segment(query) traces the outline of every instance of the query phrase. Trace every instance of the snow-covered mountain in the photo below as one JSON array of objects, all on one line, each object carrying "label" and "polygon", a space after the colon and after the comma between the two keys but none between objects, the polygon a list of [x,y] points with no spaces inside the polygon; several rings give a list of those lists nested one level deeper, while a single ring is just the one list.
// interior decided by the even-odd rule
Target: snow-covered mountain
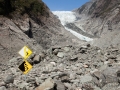
[{"label": "snow-covered mountain", "polygon": [[[65,29],[69,31],[78,38],[82,40],[88,41],[92,41],[93,39],[85,36],[80,33],[76,32],[76,31],[71,29],[71,28],[66,27],[65,25],[69,23],[74,23],[77,19],[75,12],[69,11],[53,11],[53,14],[57,16],[61,22],[61,23],[65,28]],[[84,30],[83,29],[79,29],[82,30],[84,33]]]}]

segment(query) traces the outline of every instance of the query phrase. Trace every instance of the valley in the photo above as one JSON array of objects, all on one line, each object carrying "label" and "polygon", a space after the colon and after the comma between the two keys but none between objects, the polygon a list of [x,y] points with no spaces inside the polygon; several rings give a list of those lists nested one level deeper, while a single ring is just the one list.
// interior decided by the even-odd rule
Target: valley
[{"label": "valley", "polygon": [[[71,11],[51,11],[45,3],[41,0],[29,0],[29,2],[19,0],[15,2],[12,0],[9,2],[2,0],[0,0],[0,61],[0,90],[120,90],[120,29],[120,0],[107,0],[109,1],[101,0],[91,0],[80,7]],[[30,48],[32,54],[26,59],[19,55],[18,51],[25,46],[27,46],[29,49],[23,49],[22,52],[26,52],[26,55],[29,55],[29,50]],[[10,8],[5,8],[5,4],[9,4],[8,7]],[[27,72],[28,68],[30,70]]]}]

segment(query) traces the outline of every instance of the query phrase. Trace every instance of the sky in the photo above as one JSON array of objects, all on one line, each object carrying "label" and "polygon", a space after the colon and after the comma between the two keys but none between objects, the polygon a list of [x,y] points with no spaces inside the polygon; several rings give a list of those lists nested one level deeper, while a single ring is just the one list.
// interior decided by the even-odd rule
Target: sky
[{"label": "sky", "polygon": [[71,11],[78,8],[90,0],[42,0],[49,8],[51,11]]}]

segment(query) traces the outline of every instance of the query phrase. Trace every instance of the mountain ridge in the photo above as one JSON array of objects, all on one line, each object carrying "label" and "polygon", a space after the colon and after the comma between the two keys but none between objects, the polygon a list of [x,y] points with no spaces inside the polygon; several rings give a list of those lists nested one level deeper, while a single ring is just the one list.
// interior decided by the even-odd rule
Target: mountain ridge
[{"label": "mountain ridge", "polygon": [[[77,26],[81,25],[84,29],[84,30],[90,34],[100,37],[100,38],[94,41],[95,44],[101,47],[104,46],[102,43],[102,45],[100,44],[96,44],[99,43],[99,39],[101,42],[103,39],[104,43],[104,44],[107,44],[107,46],[114,43],[111,43],[115,41],[114,45],[115,44],[120,44],[118,39],[110,40],[110,38],[111,37],[114,36],[118,38],[120,37],[118,34],[116,36],[115,32],[118,33],[119,33],[120,25],[120,1],[118,0],[111,0],[107,1],[101,0],[94,0],[89,2],[88,2],[84,5],[76,10],[73,11],[76,12],[78,18],[79,18],[77,22],[75,22]],[[111,36],[107,34],[107,33],[111,34]],[[105,39],[107,37],[109,37],[109,38]],[[107,41],[105,42],[104,40],[105,40]],[[112,33],[109,33],[110,32]],[[108,42],[109,41],[111,42]]]},{"label": "mountain ridge", "polygon": [[[45,4],[40,0],[29,0],[29,2],[28,3],[24,3],[28,0],[23,1],[19,0],[16,1],[12,0],[8,0],[11,1],[10,5],[12,9],[13,10],[8,11],[9,9],[6,10],[6,8],[2,8],[1,7],[6,5],[7,0],[0,0],[0,4],[2,4],[0,8],[0,12],[2,12],[2,10],[1,9],[5,10],[5,12],[0,14],[0,20],[1,18],[0,25],[1,25],[0,30],[0,39],[1,57],[0,61],[8,60],[14,57],[18,56],[18,54],[17,52],[25,45],[29,46],[32,50],[37,52],[45,50],[53,46],[61,44],[62,45],[73,42],[72,41],[72,38],[79,40],[70,33],[66,31],[65,31],[64,27],[60,24],[60,21],[56,18]],[[30,9],[32,10],[27,10]],[[65,41],[67,42],[62,42]],[[43,6],[40,6],[41,5]],[[19,7],[21,8],[18,8]],[[68,34],[65,34],[66,33]]]}]

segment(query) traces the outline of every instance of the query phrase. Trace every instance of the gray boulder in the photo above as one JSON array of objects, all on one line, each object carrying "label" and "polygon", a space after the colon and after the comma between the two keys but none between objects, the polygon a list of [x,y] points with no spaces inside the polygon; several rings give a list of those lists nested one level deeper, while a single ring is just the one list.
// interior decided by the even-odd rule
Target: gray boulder
[{"label": "gray boulder", "polygon": [[44,81],[46,82],[44,82],[34,90],[54,90],[55,83],[52,78],[49,78]]},{"label": "gray boulder", "polygon": [[66,90],[65,86],[61,81],[57,81],[55,82],[56,84],[56,89],[59,90]]},{"label": "gray boulder", "polygon": [[40,63],[40,55],[36,55],[33,59],[33,61],[35,64]]},{"label": "gray boulder", "polygon": [[6,84],[13,83],[14,82],[14,78],[13,75],[7,75],[4,80],[4,81]]},{"label": "gray boulder", "polygon": [[1,90],[7,90],[5,86],[1,86],[0,89]]},{"label": "gray boulder", "polygon": [[64,53],[62,52],[58,52],[57,56],[60,58],[63,58],[64,57]]}]

